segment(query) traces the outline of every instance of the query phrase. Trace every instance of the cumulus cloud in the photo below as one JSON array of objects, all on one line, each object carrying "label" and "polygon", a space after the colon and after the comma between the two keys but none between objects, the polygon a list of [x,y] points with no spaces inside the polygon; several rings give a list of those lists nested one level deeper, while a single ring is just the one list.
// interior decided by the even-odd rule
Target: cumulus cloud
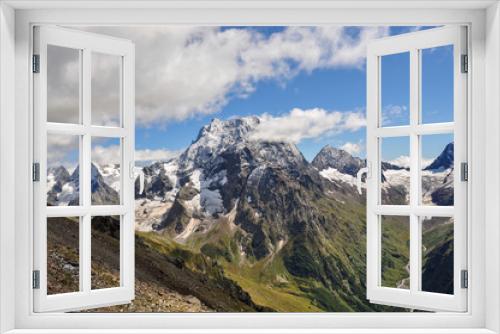
[{"label": "cumulus cloud", "polygon": [[[400,156],[388,162],[394,165],[406,168],[410,168],[410,157],[408,156]],[[422,169],[426,167],[431,164],[434,160],[434,158],[428,158],[422,157],[421,160],[421,167]]]},{"label": "cumulus cloud", "polygon": [[[92,148],[92,161],[98,165],[119,164],[121,159],[120,152],[121,149],[119,145],[113,145],[105,146],[101,145],[97,145]],[[135,157],[136,161],[140,162],[144,162],[161,161],[168,160],[178,156],[182,151],[176,151],[165,149],[145,149],[141,150],[135,150]]]},{"label": "cumulus cloud", "polygon": [[396,105],[391,104],[385,105],[382,109],[382,118],[383,124],[387,126],[396,123],[401,123],[401,121],[409,123],[409,114],[408,107],[404,105]]},{"label": "cumulus cloud", "polygon": [[359,154],[363,149],[363,147],[361,143],[357,143],[347,142],[340,147],[340,148],[352,155],[359,155]]},{"label": "cumulus cloud", "polygon": [[[215,27],[171,27],[98,27],[85,29],[132,40],[136,46],[136,124],[144,126],[164,124],[173,120],[183,120],[198,115],[205,115],[217,112],[233,97],[246,97],[254,91],[257,82],[264,80],[286,81],[302,71],[309,72],[321,68],[362,68],[364,64],[366,45],[369,40],[387,35],[388,28],[366,27],[357,29],[335,26],[307,27],[289,27],[267,36],[255,29],[222,29]],[[100,120],[106,124],[116,121],[116,116],[103,116],[104,110],[113,110],[114,105],[110,106],[116,95],[116,67],[108,66],[112,60],[96,56],[98,76],[95,81],[99,88],[93,91],[93,105]],[[53,110],[62,118],[68,117],[64,101],[53,101],[59,108]],[[56,90],[66,85],[61,75],[53,78],[54,83],[49,83]],[[55,55],[54,62],[63,66],[69,59]]]},{"label": "cumulus cloud", "polygon": [[178,156],[182,153],[182,150],[178,150],[174,151],[166,149],[155,149],[153,150],[149,149],[145,149],[143,150],[136,150],[135,153],[135,157],[136,161],[163,161],[168,160],[174,158]]},{"label": "cumulus cloud", "polygon": [[344,129],[352,131],[356,131],[361,128],[366,126],[366,119],[364,113],[360,112],[346,112],[345,115],[344,126],[343,124]]},{"label": "cumulus cloud", "polygon": [[388,162],[394,165],[399,166],[405,168],[409,168],[410,166],[410,157],[408,156],[403,156],[403,155],[389,161]]},{"label": "cumulus cloud", "polygon": [[111,145],[107,146],[101,145],[96,145],[92,147],[91,156],[92,163],[96,163],[101,166],[112,164],[121,164],[121,145]]},{"label": "cumulus cloud", "polygon": [[421,160],[421,167],[422,169],[425,168],[431,164],[435,159],[436,158],[428,158],[422,157]]},{"label": "cumulus cloud", "polygon": [[251,140],[273,141],[297,143],[304,139],[338,134],[347,131],[354,131],[358,130],[365,125],[363,113],[359,112],[350,112],[328,111],[318,108],[304,110],[299,108],[294,108],[287,114],[280,116],[274,116],[267,114],[261,115],[261,122],[250,135]]},{"label": "cumulus cloud", "polygon": [[79,156],[79,137],[77,136],[66,135],[48,134],[47,137],[47,167],[56,167],[63,166],[71,172],[78,164]]},{"label": "cumulus cloud", "polygon": [[80,68],[79,63],[79,54],[77,50],[48,45],[47,50],[47,120],[50,122],[60,122],[79,123],[79,108],[80,100],[79,85]]}]

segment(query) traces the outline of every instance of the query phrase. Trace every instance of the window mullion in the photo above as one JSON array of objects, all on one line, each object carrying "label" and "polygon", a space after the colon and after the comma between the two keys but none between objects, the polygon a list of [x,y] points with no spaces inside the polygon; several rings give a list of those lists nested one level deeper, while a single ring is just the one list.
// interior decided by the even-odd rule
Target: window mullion
[{"label": "window mullion", "polygon": [[83,49],[82,74],[82,121],[85,131],[83,138],[82,157],[80,169],[80,187],[82,199],[82,205],[85,211],[82,221],[82,231],[80,238],[81,251],[80,256],[82,284],[81,290],[85,292],[90,292],[91,288],[91,220],[90,212],[91,200],[91,136],[89,131],[91,110],[91,49]]},{"label": "window mullion", "polygon": [[410,136],[410,206],[411,210],[410,219],[410,289],[412,293],[418,292],[420,288],[420,272],[419,257],[421,248],[419,235],[419,218],[415,211],[418,206],[420,189],[419,180],[420,175],[419,156],[419,138],[417,130],[419,121],[419,90],[420,92],[419,54],[417,49],[412,49],[410,52],[410,124],[411,131]]}]

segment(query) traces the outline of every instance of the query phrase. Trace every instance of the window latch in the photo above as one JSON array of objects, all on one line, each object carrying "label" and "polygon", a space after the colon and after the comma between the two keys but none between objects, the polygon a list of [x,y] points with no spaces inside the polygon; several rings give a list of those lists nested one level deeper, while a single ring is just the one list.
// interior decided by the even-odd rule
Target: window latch
[{"label": "window latch", "polygon": [[131,161],[129,166],[130,176],[131,179],[136,179],[137,176],[139,179],[139,194],[142,194],[144,190],[145,180],[145,176],[142,168],[136,167],[135,166],[135,161]]},{"label": "window latch", "polygon": [[360,169],[357,173],[356,182],[357,180],[357,189],[359,194],[362,194],[362,178],[363,174],[366,174],[366,177],[369,178],[371,177],[371,163],[369,162],[367,162],[367,166]]}]

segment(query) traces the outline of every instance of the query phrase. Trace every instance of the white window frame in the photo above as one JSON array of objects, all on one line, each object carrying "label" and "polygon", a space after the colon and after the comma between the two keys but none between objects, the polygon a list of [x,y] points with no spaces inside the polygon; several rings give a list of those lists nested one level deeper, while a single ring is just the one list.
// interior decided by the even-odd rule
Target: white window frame
[{"label": "white window frame", "polygon": [[[134,172],[135,100],[134,45],[127,40],[54,26],[35,26],[34,31],[34,54],[39,55],[39,73],[33,75],[34,91],[34,142],[33,149],[35,162],[39,164],[39,181],[33,183],[34,203],[33,239],[34,245],[33,268],[39,272],[39,288],[34,289],[34,312],[61,311],[72,311],[96,307],[129,303],[134,297],[134,266],[135,252],[134,237],[135,229]],[[47,295],[47,219],[55,217],[79,217],[79,291]],[[79,74],[79,124],[47,122],[47,102],[49,98],[47,90],[47,49],[51,45],[78,50],[80,59]],[[80,206],[47,206],[47,135],[69,135],[79,138],[79,194]],[[119,269],[120,273],[119,286],[102,289],[91,289],[91,219],[96,216],[120,216],[120,230]],[[92,57],[94,52],[119,57],[120,91],[119,125],[114,127],[93,125],[91,106]],[[91,205],[91,142],[93,137],[118,139],[120,143],[120,203],[116,205]]]},{"label": "white window frame", "polygon": [[[443,1],[439,0],[371,1],[245,1],[236,2],[214,1],[201,2],[192,0],[178,1],[66,1],[64,5],[58,1],[31,1],[11,0],[0,3],[0,134],[0,219],[0,332],[30,333],[47,332],[52,328],[67,333],[110,333],[112,329],[128,329],[128,333],[148,332],[154,329],[189,329],[193,332],[266,332],[323,333],[332,332],[383,333],[500,333],[500,227],[500,179],[499,174],[500,118],[497,112],[500,108],[500,12],[496,1]],[[466,24],[470,27],[471,84],[468,92],[469,102],[468,131],[471,135],[468,143],[470,168],[468,250],[471,261],[467,313],[363,314],[108,314],[36,314],[32,312],[31,268],[32,236],[32,203],[26,204],[25,198],[31,196],[32,128],[31,111],[32,78],[30,74],[31,34],[33,24],[130,25],[152,24],[235,25],[305,25],[330,24],[355,25],[413,25]]]},{"label": "white window frame", "polygon": [[[428,310],[465,312],[467,308],[467,289],[461,287],[461,270],[467,270],[467,181],[461,180],[461,163],[467,163],[467,74],[462,71],[462,56],[467,54],[467,28],[462,26],[446,26],[383,38],[369,42],[367,54],[367,163],[370,169],[367,185],[367,297],[372,302],[382,304]],[[422,237],[421,218],[430,217],[454,217],[453,230],[454,237],[453,282],[453,294],[441,294],[422,291],[422,265],[421,261]],[[448,45],[453,45],[453,122],[424,124],[420,121],[422,116],[421,104],[422,78],[421,72],[422,62],[421,50]],[[421,204],[422,195],[421,166],[421,135],[450,134],[454,136],[454,206],[431,206]],[[403,216],[408,217],[410,240],[409,250],[410,260],[410,289],[381,286],[382,271],[381,260],[382,248],[382,216]],[[399,54],[407,52],[409,56],[409,124],[398,126],[382,126],[381,88],[382,74],[381,60],[383,56]],[[381,140],[393,137],[409,137],[410,179],[410,202],[406,205],[383,205],[381,201],[382,180]]]}]

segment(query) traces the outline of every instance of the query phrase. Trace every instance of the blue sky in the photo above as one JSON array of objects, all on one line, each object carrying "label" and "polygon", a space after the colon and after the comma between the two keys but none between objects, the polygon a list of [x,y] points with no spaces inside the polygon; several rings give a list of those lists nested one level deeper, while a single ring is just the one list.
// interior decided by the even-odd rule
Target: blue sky
[{"label": "blue sky", "polygon": [[[269,79],[265,78],[254,82],[252,91],[243,97],[236,94],[228,94],[226,102],[215,113],[194,115],[181,120],[172,120],[156,124],[138,125],[136,132],[136,150],[168,149],[173,151],[185,149],[196,136],[200,128],[214,118],[225,119],[237,116],[257,115],[266,114],[278,117],[285,115],[295,108],[306,109],[319,108],[327,111],[356,112],[365,113],[366,101],[366,67],[362,66],[343,66],[327,68],[317,68],[310,71],[299,71],[289,78]],[[453,104],[451,90],[453,84],[448,78],[452,77],[451,47],[423,51],[423,65],[422,69],[423,83],[422,97],[424,122],[451,121]],[[389,126],[407,124],[408,120],[409,58],[407,54],[388,56],[382,60],[383,73],[382,96],[384,115],[384,125]],[[364,157],[365,128],[361,128],[354,131],[345,131],[331,135],[321,135],[315,138],[305,138],[296,143],[306,158],[310,161],[326,143],[340,148],[347,143],[359,145],[360,151],[353,150],[352,154]],[[225,27],[220,30],[254,30],[269,40],[273,34],[283,32],[284,27]],[[437,140],[436,145],[426,145],[423,155],[430,158],[439,154],[449,137]],[[405,139],[398,145],[392,145],[383,158],[390,160],[404,154],[409,149],[404,145]],[[391,27],[388,33],[392,35],[413,31],[413,27]],[[346,30],[346,35],[356,38],[360,32],[360,28],[352,27]]]}]

